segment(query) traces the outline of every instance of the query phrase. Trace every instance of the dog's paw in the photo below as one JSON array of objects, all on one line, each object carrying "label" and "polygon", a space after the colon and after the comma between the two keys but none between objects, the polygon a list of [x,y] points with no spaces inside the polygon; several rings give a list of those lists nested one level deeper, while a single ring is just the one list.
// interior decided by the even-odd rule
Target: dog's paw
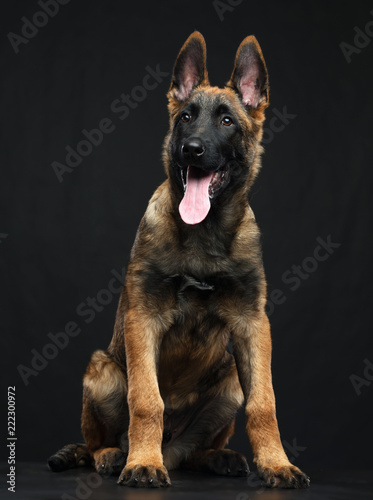
[{"label": "dog's paw", "polygon": [[310,487],[310,478],[294,465],[288,465],[290,466],[274,467],[262,467],[258,468],[258,475],[263,481],[265,486],[269,488],[291,488],[302,489]]},{"label": "dog's paw", "polygon": [[208,469],[218,475],[241,476],[247,476],[249,473],[249,468],[245,456],[232,450],[226,449],[220,450],[210,450],[206,456],[206,465]]},{"label": "dog's paw", "polygon": [[95,454],[94,458],[95,460],[95,468],[97,472],[101,475],[105,475],[109,476],[114,475],[119,475],[124,466],[126,462],[127,456],[123,451],[118,448],[107,448]]},{"label": "dog's paw", "polygon": [[121,473],[117,484],[133,487],[143,487],[148,488],[167,487],[171,485],[171,482],[167,470],[163,465],[156,467],[152,465],[134,465],[133,467],[129,466],[126,466]]}]

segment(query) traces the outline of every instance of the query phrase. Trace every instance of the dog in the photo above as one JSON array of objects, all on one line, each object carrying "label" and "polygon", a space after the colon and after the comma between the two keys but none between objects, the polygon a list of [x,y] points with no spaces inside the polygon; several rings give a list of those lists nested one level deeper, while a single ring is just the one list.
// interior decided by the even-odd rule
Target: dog
[{"label": "dog", "polygon": [[[289,462],[281,443],[275,411],[275,399],[272,385],[270,325],[265,312],[266,284],[261,255],[260,233],[248,201],[248,192],[260,168],[262,128],[269,99],[268,74],[260,46],[253,35],[245,38],[238,49],[232,74],[225,88],[210,86],[206,66],[206,45],[202,35],[195,31],[185,42],[175,62],[171,84],[168,92],[170,128],[164,142],[163,157],[167,178],[154,194],[141,221],[131,253],[123,289],[120,297],[112,340],[106,351],[99,350],[94,353],[84,376],[81,426],[85,443],[67,445],[48,460],[50,470],[58,471],[92,462],[100,474],[119,475],[118,484],[141,487],[170,486],[169,470],[180,468],[233,476],[247,476],[249,469],[245,456],[225,448],[233,433],[236,413],[244,402],[247,432],[259,476],[267,487],[306,488],[310,483],[309,477]],[[230,339],[233,355],[227,349]]]}]

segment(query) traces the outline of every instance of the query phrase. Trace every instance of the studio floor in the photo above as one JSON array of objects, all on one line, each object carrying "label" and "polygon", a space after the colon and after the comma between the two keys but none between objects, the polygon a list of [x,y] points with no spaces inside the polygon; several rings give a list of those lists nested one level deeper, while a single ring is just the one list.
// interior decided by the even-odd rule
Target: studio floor
[{"label": "studio floor", "polygon": [[5,485],[4,479],[9,471],[9,466],[5,463],[1,463],[1,499],[12,498],[26,500],[116,500],[120,499],[133,500],[159,500],[168,499],[183,500],[190,499],[213,500],[250,500],[254,499],[263,500],[291,500],[295,499],[310,500],[373,500],[373,471],[307,471],[311,477],[311,488],[307,490],[270,490],[262,488],[259,481],[253,472],[248,478],[231,478],[184,472],[172,471],[170,475],[172,483],[170,488],[149,490],[128,488],[116,485],[116,478],[102,478],[88,468],[75,469],[59,473],[51,473],[44,463],[19,463],[16,467],[16,483],[15,494],[7,491],[9,485]]}]

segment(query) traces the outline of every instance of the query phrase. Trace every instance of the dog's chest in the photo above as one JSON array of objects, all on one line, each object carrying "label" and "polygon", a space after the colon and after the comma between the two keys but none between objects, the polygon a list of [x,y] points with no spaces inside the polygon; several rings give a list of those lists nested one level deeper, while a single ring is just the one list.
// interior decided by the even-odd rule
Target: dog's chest
[{"label": "dog's chest", "polygon": [[200,330],[201,325],[207,323],[212,327],[216,323],[221,323],[219,309],[222,299],[222,291],[217,281],[213,276],[209,276],[201,278],[187,274],[173,274],[163,280],[164,297],[169,296],[173,305],[175,325],[182,326],[183,335],[187,334],[188,330],[196,331]]},{"label": "dog's chest", "polygon": [[[261,289],[261,277],[257,267],[253,263],[246,261],[235,261],[227,259],[217,259],[203,260],[195,257],[188,259],[176,255],[174,259],[160,258],[149,260],[146,269],[141,274],[141,286],[142,294],[146,294],[147,300],[146,304],[150,314],[158,318],[163,315],[176,326],[183,325],[187,330],[189,324],[191,329],[201,330],[198,325],[216,323],[227,324],[227,311],[233,307],[239,311],[247,310],[252,304],[254,308]],[[160,251],[159,255],[163,255]]]},{"label": "dog's chest", "polygon": [[170,283],[173,287],[176,294],[176,297],[180,300],[192,295],[196,296],[195,295],[203,297],[211,296],[211,292],[213,292],[216,288],[213,282],[214,280],[210,279],[210,283],[206,281],[200,279],[186,274],[175,274],[165,279],[166,283]]},{"label": "dog's chest", "polygon": [[218,306],[221,301],[224,291],[219,283],[219,281],[216,277],[212,276],[199,277],[187,274],[174,274],[164,279],[164,284],[168,289],[168,293],[172,296],[176,308],[184,315],[190,313],[196,320],[198,311],[211,315],[212,311],[218,311]]},{"label": "dog's chest", "polygon": [[216,302],[220,302],[230,296],[235,295],[246,302],[258,295],[258,291],[260,279],[255,268],[251,267],[242,273],[228,272],[223,272],[207,274],[200,276],[187,273],[176,273],[163,278],[163,286],[173,295],[179,306],[187,300],[191,301],[198,300],[211,303]]}]

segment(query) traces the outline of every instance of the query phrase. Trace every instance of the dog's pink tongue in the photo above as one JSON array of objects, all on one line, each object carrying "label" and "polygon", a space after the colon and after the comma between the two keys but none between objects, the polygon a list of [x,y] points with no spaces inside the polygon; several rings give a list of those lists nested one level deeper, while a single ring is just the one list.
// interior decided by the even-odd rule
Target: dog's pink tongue
[{"label": "dog's pink tongue", "polygon": [[187,183],[184,196],[179,206],[179,212],[183,221],[188,224],[197,224],[204,220],[210,210],[209,185],[213,175],[213,173],[204,173],[202,170],[192,166],[188,166],[187,175]]}]

